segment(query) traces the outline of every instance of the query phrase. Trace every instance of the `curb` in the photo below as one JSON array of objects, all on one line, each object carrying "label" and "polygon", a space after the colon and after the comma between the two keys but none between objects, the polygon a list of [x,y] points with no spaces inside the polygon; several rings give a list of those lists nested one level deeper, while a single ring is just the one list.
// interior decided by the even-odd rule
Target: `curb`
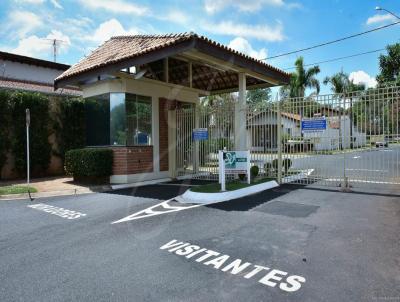
[{"label": "curb", "polygon": [[267,182],[236,190],[232,191],[223,192],[217,193],[201,193],[195,192],[188,190],[183,194],[179,196],[175,199],[182,203],[209,204],[220,202],[228,201],[230,200],[239,198],[258,193],[262,191],[274,188],[280,185],[274,180]]}]

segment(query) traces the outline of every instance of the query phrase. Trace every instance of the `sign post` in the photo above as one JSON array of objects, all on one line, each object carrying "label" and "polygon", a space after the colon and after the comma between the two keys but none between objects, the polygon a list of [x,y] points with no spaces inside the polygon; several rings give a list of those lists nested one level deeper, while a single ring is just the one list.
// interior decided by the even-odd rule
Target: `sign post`
[{"label": "sign post", "polygon": [[30,120],[30,110],[28,109],[26,109],[26,139],[27,143],[26,146],[27,164],[27,182],[28,190],[29,192],[30,178],[30,140],[29,136]]},{"label": "sign post", "polygon": [[221,191],[225,191],[226,187],[225,174],[247,174],[247,181],[250,185],[250,151],[222,151],[220,150],[218,155],[219,165],[219,182],[221,185]]}]

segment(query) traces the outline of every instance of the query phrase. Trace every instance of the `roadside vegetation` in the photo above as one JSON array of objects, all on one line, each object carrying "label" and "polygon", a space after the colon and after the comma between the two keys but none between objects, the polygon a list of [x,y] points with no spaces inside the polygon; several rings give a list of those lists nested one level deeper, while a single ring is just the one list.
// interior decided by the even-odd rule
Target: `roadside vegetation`
[{"label": "roadside vegetation", "polygon": [[10,186],[6,186],[0,187],[0,196],[2,195],[21,194],[30,192],[31,193],[36,193],[37,191],[37,189],[33,187],[29,186],[30,187],[23,185],[12,185]]}]

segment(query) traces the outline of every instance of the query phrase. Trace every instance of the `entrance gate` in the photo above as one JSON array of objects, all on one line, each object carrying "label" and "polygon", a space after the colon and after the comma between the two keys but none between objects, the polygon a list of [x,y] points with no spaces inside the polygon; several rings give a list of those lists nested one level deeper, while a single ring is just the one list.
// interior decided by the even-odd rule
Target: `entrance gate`
[{"label": "entrance gate", "polygon": [[[232,149],[234,145],[234,108],[233,104],[218,104],[212,105],[206,105],[194,107],[177,109],[176,112],[176,172],[178,178],[188,178],[218,180],[218,151],[224,148]],[[195,141],[193,138],[193,130],[196,128],[206,128],[208,132],[208,139]]]},{"label": "entrance gate", "polygon": [[[260,167],[260,173],[268,177],[277,178],[283,183],[295,183],[334,186],[370,186],[400,183],[400,87],[390,87],[349,93],[314,96],[303,98],[290,98],[246,108],[244,113],[247,117],[246,128],[247,148],[251,150],[251,163]],[[221,102],[212,106],[201,106],[178,109],[176,114],[177,120],[176,170],[179,177],[218,179],[218,171],[217,152],[225,147],[229,150],[234,148],[234,104]],[[208,140],[194,141],[192,136],[193,128],[208,128]],[[278,173],[280,167],[282,172]]]}]

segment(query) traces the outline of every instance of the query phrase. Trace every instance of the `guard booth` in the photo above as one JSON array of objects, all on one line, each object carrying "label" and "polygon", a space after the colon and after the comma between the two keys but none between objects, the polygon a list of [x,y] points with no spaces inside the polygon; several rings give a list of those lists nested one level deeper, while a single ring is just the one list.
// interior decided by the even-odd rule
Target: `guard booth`
[{"label": "guard booth", "polygon": [[[58,77],[54,84],[55,88],[78,86],[82,89],[86,107],[87,146],[112,149],[114,153],[113,174],[109,180],[113,183],[124,183],[180,177],[214,177],[217,166],[217,150],[223,147],[246,150],[248,140],[246,126],[246,90],[250,89],[283,85],[289,83],[289,74],[269,65],[202,36],[192,33],[165,35],[141,35],[113,37]],[[200,104],[202,97],[220,94],[237,91],[237,97],[233,102],[218,98],[219,106],[212,104]],[[207,128],[208,140],[194,139],[193,129]]]}]

